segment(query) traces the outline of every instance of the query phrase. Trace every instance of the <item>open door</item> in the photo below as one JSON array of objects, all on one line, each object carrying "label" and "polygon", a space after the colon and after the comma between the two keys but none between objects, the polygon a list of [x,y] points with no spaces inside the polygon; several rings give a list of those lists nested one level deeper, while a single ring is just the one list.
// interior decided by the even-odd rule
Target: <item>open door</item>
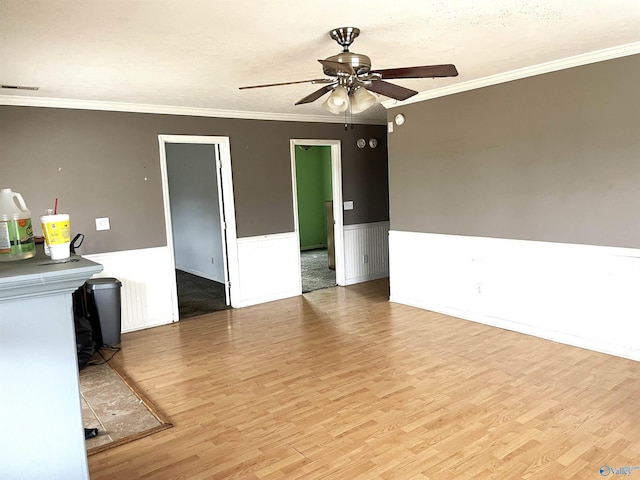
[{"label": "open door", "polygon": [[[169,184],[169,170],[167,162],[167,147],[175,147],[171,144],[207,144],[213,146],[210,160],[216,173],[216,179],[219,215],[220,220],[218,227],[221,240],[221,254],[216,256],[218,261],[223,263],[215,266],[222,269],[214,280],[224,284],[226,305],[237,306],[235,291],[231,285],[237,285],[238,274],[237,269],[237,243],[235,223],[235,213],[231,172],[231,163],[229,141],[228,137],[215,137],[179,135],[159,135],[163,196],[167,241],[171,258],[171,269],[176,270],[176,252],[174,242],[175,237],[174,224],[172,219],[171,202]],[[179,320],[179,315],[176,283],[174,281],[172,291],[172,301],[174,321]],[[204,274],[203,278],[211,278]],[[210,263],[214,263],[213,256]]]},{"label": "open door", "polygon": [[223,268],[225,291],[225,297],[226,305],[230,305],[230,285],[228,268],[229,268],[227,252],[227,233],[225,213],[224,202],[224,189],[222,179],[222,164],[219,144],[215,144],[216,158],[216,165],[217,173],[216,177],[217,183],[217,188],[219,200],[218,204],[219,208],[220,228],[221,237],[223,240],[221,244],[222,256],[225,262]]},{"label": "open door", "polygon": [[[326,228],[332,229],[333,250],[335,262],[336,285],[345,285],[346,281],[343,236],[342,183],[341,158],[341,144],[339,140],[293,139],[290,141],[294,216],[296,237],[298,242],[298,263],[300,266],[300,228],[298,210],[298,188],[296,178],[296,150],[297,146],[323,146],[330,147],[331,158],[332,216],[333,225]],[[299,282],[302,283],[301,277]]]}]

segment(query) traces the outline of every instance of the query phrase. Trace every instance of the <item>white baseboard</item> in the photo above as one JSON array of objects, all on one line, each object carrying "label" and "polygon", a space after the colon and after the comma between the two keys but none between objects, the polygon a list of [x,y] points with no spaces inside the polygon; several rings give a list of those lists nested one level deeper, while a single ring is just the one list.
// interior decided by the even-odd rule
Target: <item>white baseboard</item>
[{"label": "white baseboard", "polygon": [[301,247],[300,251],[305,251],[319,249],[326,249],[328,245],[324,244],[316,244],[318,245],[313,245],[309,246]]},{"label": "white baseboard", "polygon": [[382,273],[378,272],[380,273],[373,274],[357,277],[353,277],[347,278],[347,282],[346,285],[352,285],[356,284],[389,277],[388,273]]},{"label": "white baseboard", "polygon": [[220,283],[224,284],[224,280],[220,281],[220,279],[214,277],[214,276],[198,270],[187,267],[176,265],[176,269],[199,277]]}]

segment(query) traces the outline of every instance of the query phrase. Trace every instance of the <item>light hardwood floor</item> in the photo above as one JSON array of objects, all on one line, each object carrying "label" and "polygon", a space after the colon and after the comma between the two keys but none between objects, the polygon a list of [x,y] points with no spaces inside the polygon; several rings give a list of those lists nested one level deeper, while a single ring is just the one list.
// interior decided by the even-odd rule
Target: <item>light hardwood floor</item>
[{"label": "light hardwood floor", "polygon": [[[603,466],[614,468],[640,466],[640,363],[556,343],[388,302],[388,282],[382,280],[349,287],[320,290],[298,297],[242,309],[223,311],[171,325],[123,335],[122,352],[114,359],[176,426],[170,429],[88,458],[92,480],[115,479],[505,479],[598,479]],[[626,478],[640,478],[640,469]]]}]

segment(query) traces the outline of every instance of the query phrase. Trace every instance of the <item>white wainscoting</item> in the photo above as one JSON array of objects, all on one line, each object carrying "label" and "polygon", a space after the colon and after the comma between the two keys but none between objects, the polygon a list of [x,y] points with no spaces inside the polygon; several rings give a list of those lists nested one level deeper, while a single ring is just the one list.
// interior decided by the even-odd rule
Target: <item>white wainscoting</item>
[{"label": "white wainscoting", "polygon": [[345,268],[346,284],[350,285],[389,276],[389,222],[370,223],[344,226]]},{"label": "white wainscoting", "polygon": [[580,245],[391,231],[390,236],[390,301],[405,304],[585,348],[640,361],[640,250],[636,249]]},{"label": "white wainscoting", "polygon": [[[237,307],[242,307],[295,296],[302,294],[300,265],[298,259],[298,242],[295,232],[250,237],[238,238],[238,260],[239,282],[238,302]],[[237,286],[231,285],[232,291]]]},{"label": "white wainscoting", "polygon": [[94,277],[114,277],[122,282],[121,294],[122,308],[122,333],[170,323],[179,319],[174,317],[175,307],[173,303],[174,299],[175,273],[172,267],[168,246],[154,248],[87,255],[82,257],[103,265],[103,271]]},{"label": "white wainscoting", "polygon": [[[104,268],[98,277],[114,277],[122,282],[121,296],[122,302],[122,333],[170,323],[178,321],[177,308],[174,304],[175,294],[175,275],[168,246],[155,248],[88,255],[82,255],[88,259],[102,264]],[[298,264],[296,235],[291,233],[242,238],[237,240],[239,281],[237,285],[231,285],[232,295],[236,300],[233,307],[243,307],[289,297],[301,294],[300,264]]]},{"label": "white wainscoting", "polygon": [[[122,282],[121,296],[122,302],[122,333],[179,321],[175,303],[175,275],[168,246],[155,248],[84,255],[88,259],[101,264],[105,267],[98,277],[114,277]],[[298,243],[295,232],[242,238],[237,239],[238,255],[238,285],[231,285],[232,296],[237,299],[233,307],[243,307],[290,297],[302,294],[300,266],[297,253]],[[369,224],[345,226],[346,279],[348,285],[388,276],[388,221]],[[367,255],[367,264],[363,262],[363,255]]]}]

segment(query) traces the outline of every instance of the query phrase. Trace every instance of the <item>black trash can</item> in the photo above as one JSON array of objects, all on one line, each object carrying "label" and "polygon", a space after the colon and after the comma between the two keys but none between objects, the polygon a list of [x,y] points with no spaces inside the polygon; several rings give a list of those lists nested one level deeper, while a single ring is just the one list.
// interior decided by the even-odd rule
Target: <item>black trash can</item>
[{"label": "black trash can", "polygon": [[87,293],[90,306],[92,325],[94,329],[96,343],[96,347],[111,346],[121,343],[121,283],[117,278],[106,278],[98,278],[87,280],[85,286]]}]

